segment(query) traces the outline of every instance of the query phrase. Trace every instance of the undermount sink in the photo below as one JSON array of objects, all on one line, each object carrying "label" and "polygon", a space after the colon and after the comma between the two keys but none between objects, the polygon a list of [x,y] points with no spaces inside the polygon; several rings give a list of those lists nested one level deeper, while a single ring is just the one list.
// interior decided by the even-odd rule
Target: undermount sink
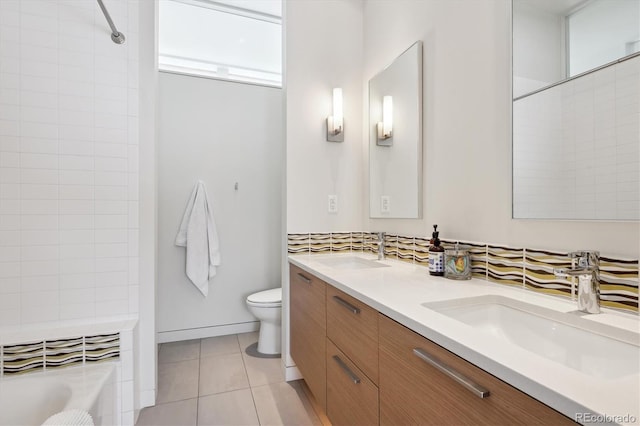
[{"label": "undermount sink", "polygon": [[379,262],[354,256],[346,256],[344,257],[319,258],[314,260],[323,265],[336,269],[348,270],[363,269],[387,267],[390,266]]},{"label": "undermount sink", "polygon": [[598,378],[615,379],[639,373],[640,339],[638,334],[583,318],[575,313],[560,312],[530,304],[506,297],[494,295],[488,295],[435,302],[422,303],[422,306],[464,323],[485,334],[514,344],[526,350],[584,373]]}]

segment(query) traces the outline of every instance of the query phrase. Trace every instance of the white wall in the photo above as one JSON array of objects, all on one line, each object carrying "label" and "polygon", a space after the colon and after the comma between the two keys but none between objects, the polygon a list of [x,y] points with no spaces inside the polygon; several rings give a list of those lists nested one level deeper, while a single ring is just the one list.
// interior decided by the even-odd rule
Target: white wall
[{"label": "white wall", "polygon": [[[361,228],[363,175],[362,120],[362,2],[358,0],[298,0],[286,2],[286,59],[285,63],[287,112],[286,117],[287,159],[287,232],[332,231],[353,231]],[[343,88],[345,133],[344,143],[326,142],[326,119],[332,112],[332,90],[335,86]],[[328,213],[327,208],[329,194],[338,195],[338,213]]]},{"label": "white wall", "polygon": [[139,374],[137,383],[138,389],[135,408],[150,406],[155,404],[157,377],[157,352],[155,314],[156,310],[156,283],[157,279],[156,268],[157,192],[156,159],[156,110],[158,83],[158,55],[157,38],[158,8],[157,1],[145,1],[140,4],[140,99],[139,107],[140,117],[139,129],[140,145],[139,157],[140,169],[139,231],[140,251],[139,273],[140,287],[139,298],[140,302],[138,332],[139,354],[135,371]]},{"label": "white wall", "polygon": [[[282,93],[280,89],[165,73],[161,73],[159,82],[158,141],[158,285],[157,327],[160,342],[198,336],[230,333],[229,326],[256,328],[255,318],[247,311],[245,300],[252,292],[280,286],[281,230],[282,199],[281,188],[283,131],[282,126]],[[173,244],[188,199],[197,180],[205,181],[219,234],[222,263],[216,276],[209,281],[209,296],[205,299],[185,275],[185,249]],[[237,181],[239,190],[233,189]]]},{"label": "white wall", "polygon": [[138,313],[138,7],[138,0],[110,0],[108,8],[116,25],[127,36],[125,45],[113,44],[106,21],[96,2],[55,0],[1,0],[0,5],[0,326]]},{"label": "white wall", "polygon": [[404,1],[367,1],[364,10],[364,83],[400,52],[418,39],[424,42],[424,165],[424,220],[368,220],[368,229],[428,236],[431,224],[438,223],[443,237],[548,249],[567,250],[583,248],[599,250],[605,254],[637,257],[639,252],[639,222],[617,222],[522,220],[511,220],[511,105],[510,2],[506,0],[464,1],[425,0],[420,2]]},{"label": "white wall", "polygon": [[[365,154],[363,146],[362,25],[362,0],[296,0],[283,3],[285,58],[284,72],[286,113],[286,232],[335,231],[349,231],[362,229],[363,195]],[[344,126],[345,130],[344,143],[326,142],[326,118],[332,113],[332,91],[333,87],[341,87],[343,91]],[[288,290],[288,268],[286,263],[282,266],[283,276],[283,349],[285,366],[295,365],[289,355]],[[338,196],[338,213],[327,213],[327,199],[330,194]],[[287,378],[296,378],[295,373],[287,372]]]}]

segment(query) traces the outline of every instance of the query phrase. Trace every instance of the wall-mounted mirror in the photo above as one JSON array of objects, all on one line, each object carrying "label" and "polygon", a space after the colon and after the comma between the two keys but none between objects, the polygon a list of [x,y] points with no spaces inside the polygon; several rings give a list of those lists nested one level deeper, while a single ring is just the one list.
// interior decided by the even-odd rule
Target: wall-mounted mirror
[{"label": "wall-mounted mirror", "polygon": [[640,220],[640,53],[640,0],[513,0],[513,217],[543,219]]},{"label": "wall-mounted mirror", "polygon": [[422,44],[419,40],[406,50],[387,67],[369,81],[369,180],[370,218],[421,218],[422,145]]}]

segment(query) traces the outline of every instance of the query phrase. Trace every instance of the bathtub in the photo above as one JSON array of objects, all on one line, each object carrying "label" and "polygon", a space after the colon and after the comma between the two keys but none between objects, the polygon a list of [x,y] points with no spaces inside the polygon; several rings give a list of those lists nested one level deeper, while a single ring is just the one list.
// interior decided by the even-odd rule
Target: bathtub
[{"label": "bathtub", "polygon": [[114,424],[116,405],[115,393],[116,389],[115,382],[116,376],[114,363],[105,362],[97,364],[66,368],[39,373],[27,374],[16,377],[4,377],[0,382],[0,426],[40,425],[50,416],[64,410],[79,409],[89,412],[93,418],[95,425],[110,425]]}]

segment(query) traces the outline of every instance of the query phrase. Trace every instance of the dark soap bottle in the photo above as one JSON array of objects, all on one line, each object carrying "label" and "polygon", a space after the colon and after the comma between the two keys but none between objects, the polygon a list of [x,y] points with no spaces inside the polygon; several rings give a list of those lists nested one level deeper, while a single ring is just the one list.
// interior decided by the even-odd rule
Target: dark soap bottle
[{"label": "dark soap bottle", "polygon": [[429,248],[429,271],[430,275],[439,276],[444,276],[444,250],[438,237],[439,233],[437,230],[437,225],[434,225],[434,230],[432,234],[431,245]]}]

